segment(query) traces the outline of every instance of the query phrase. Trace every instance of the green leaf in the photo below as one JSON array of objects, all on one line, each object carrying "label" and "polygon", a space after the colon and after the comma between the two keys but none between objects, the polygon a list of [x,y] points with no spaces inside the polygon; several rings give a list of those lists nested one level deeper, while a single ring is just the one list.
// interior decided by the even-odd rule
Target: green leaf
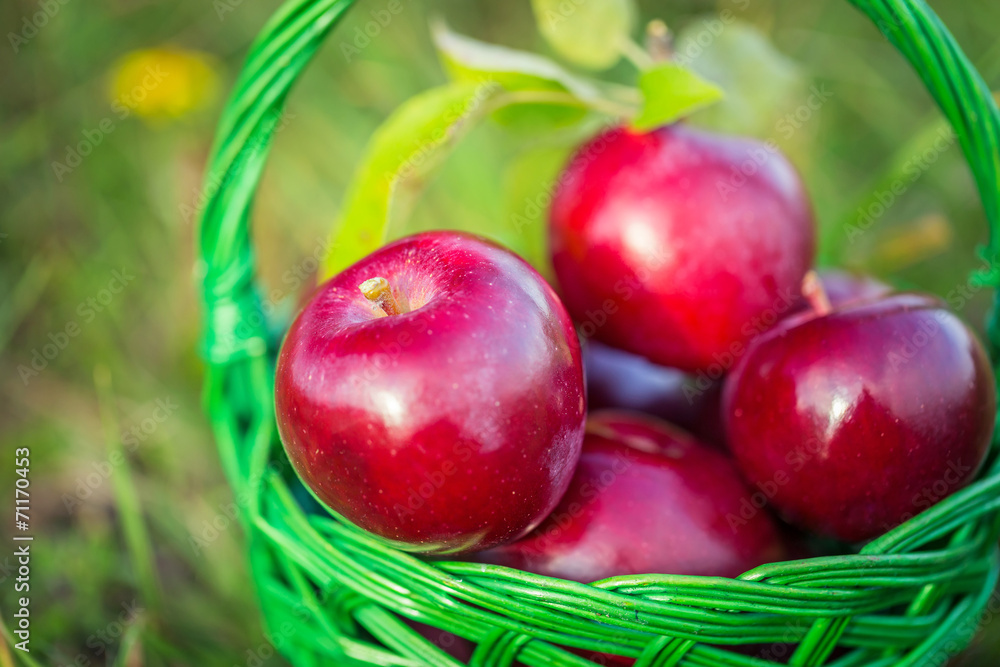
[{"label": "green leaf", "polygon": [[325,261],[321,278],[325,280],[383,245],[394,219],[407,213],[432,171],[454,146],[458,138],[487,113],[497,97],[504,92],[502,86],[492,80],[481,83],[458,82],[435,88],[415,96],[399,107],[375,133],[348,189],[341,215],[332,235],[332,248]]},{"label": "green leaf", "polygon": [[[807,96],[805,81],[799,66],[775,48],[771,41],[754,26],[736,21],[730,14],[728,23],[717,17],[696,20],[683,30],[676,41],[676,60],[700,75],[720,86],[726,92],[726,98],[719,104],[697,115],[693,122],[699,125],[734,133],[779,139],[786,133],[778,125],[782,117],[802,103]],[[706,47],[706,35],[712,37]]]},{"label": "green leaf", "polygon": [[445,64],[455,78],[462,80],[490,78],[502,83],[508,90],[554,89],[566,92],[583,101],[592,101],[600,98],[600,91],[596,83],[574,75],[557,63],[542,56],[480,41],[451,31],[445,23],[438,21],[432,25],[432,36]]},{"label": "green leaf", "polygon": [[502,108],[493,115],[496,121],[513,129],[538,133],[574,124],[583,119],[589,109],[628,115],[633,109],[609,99],[605,84],[572,74],[556,62],[536,54],[487,43],[453,32],[441,21],[432,24],[432,35],[443,63],[452,78],[459,81],[497,80],[507,91],[519,93],[519,99],[524,103]]},{"label": "green leaf", "polygon": [[[413,97],[396,110],[375,133],[348,188],[342,210],[331,239],[331,247],[322,270],[321,279],[328,278],[382,246],[401,217],[405,217],[441,161],[452,151],[458,139],[483,119],[490,116],[528,125],[533,133],[550,135],[557,125],[579,123],[592,108],[615,115],[632,116],[634,107],[607,98],[598,83],[574,76],[559,65],[543,57],[476,41],[449,31],[442,23],[434,26],[434,36],[446,65],[457,81]],[[621,87],[615,90],[623,97],[638,91]]]},{"label": "green leaf", "polygon": [[616,64],[621,57],[622,46],[630,37],[637,13],[632,0],[532,0],[532,6],[540,33],[559,55],[577,66],[595,70],[607,69]]},{"label": "green leaf", "polygon": [[697,110],[707,107],[723,98],[722,90],[684,67],[673,62],[667,62],[655,66],[643,72],[640,77],[639,86],[644,96],[644,104],[639,114],[633,121],[633,127],[640,130],[647,130],[672,122]]}]

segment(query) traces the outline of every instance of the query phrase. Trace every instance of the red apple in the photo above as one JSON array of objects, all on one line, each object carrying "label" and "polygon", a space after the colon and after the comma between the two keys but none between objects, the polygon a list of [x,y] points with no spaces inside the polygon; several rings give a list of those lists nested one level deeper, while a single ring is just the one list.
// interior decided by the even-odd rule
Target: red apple
[{"label": "red apple", "polygon": [[506,250],[475,236],[450,232],[428,232],[397,241],[372,254],[323,284],[294,322],[281,349],[276,370],[276,414],[282,442],[295,469],[320,500],[344,518],[403,549],[428,553],[451,553],[486,548],[522,537],[547,517],[567,487],[579,456],[585,420],[584,392],[579,343],[569,317],[550,287],[527,263]]},{"label": "red apple", "polygon": [[970,330],[934,297],[900,293],[873,301],[855,301],[826,313],[823,307],[791,317],[754,341],[727,380],[723,400],[728,442],[747,479],[772,496],[773,505],[793,522],[809,530],[852,542],[867,540],[885,532],[968,484],[979,470],[990,443],[996,411],[995,379],[983,349]]},{"label": "red apple", "polygon": [[689,371],[728,370],[750,340],[789,313],[801,302],[799,286],[813,259],[815,230],[811,206],[797,172],[771,143],[719,135],[677,124],[643,133],[622,128],[607,131],[581,148],[567,166],[552,204],[550,233],[553,265],[569,311],[588,333],[608,344],[646,357],[656,363]]},{"label": "red apple", "polygon": [[721,383],[693,377],[677,369],[657,365],[640,356],[596,342],[588,342],[583,348],[583,357],[589,410],[618,409],[640,412],[665,420],[682,428],[711,444],[722,444],[723,430],[721,419]]},{"label": "red apple", "polygon": [[528,537],[477,556],[481,561],[587,583],[618,575],[661,573],[733,577],[760,564],[781,559],[786,551],[771,516],[751,506],[752,494],[727,456],[661,421],[633,413],[610,411],[591,415],[579,464],[569,489],[550,517]]}]

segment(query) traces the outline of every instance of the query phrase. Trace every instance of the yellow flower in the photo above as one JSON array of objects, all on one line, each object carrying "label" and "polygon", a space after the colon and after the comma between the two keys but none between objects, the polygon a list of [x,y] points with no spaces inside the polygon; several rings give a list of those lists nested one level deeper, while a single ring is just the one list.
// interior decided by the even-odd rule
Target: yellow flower
[{"label": "yellow flower", "polygon": [[132,51],[118,61],[111,72],[109,93],[113,110],[122,118],[134,113],[143,118],[156,119],[177,118],[208,105],[214,97],[218,83],[216,69],[209,54],[168,47]]}]

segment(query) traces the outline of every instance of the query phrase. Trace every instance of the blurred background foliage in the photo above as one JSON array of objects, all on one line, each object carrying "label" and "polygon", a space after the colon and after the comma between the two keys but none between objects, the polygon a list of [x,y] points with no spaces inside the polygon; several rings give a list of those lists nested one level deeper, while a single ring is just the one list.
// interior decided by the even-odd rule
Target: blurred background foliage
[{"label": "blurred background foliage", "polygon": [[[0,49],[0,393],[3,507],[12,507],[13,448],[31,447],[32,647],[28,665],[282,665],[264,639],[246,572],[233,507],[200,406],[199,317],[194,259],[201,176],[219,110],[250,42],[278,2],[17,0],[0,3],[4,42]],[[952,303],[968,321],[980,327],[989,301],[967,278],[981,264],[974,251],[985,239],[985,220],[959,150],[942,138],[939,115],[916,78],[876,29],[842,0],[677,0],[670,2],[642,1],[638,24],[661,17],[679,34],[678,51],[696,69],[728,91],[727,101],[695,116],[695,122],[775,140],[801,169],[814,198],[823,237],[822,262],[863,268],[902,286],[961,296]],[[330,40],[290,99],[257,200],[255,233],[265,294],[280,322],[315,269],[350,178],[373,131],[402,101],[447,79],[427,29],[432,17],[445,17],[452,29],[479,39],[553,55],[536,28],[529,1],[401,0],[403,10],[373,38],[357,38],[384,0],[361,0]],[[547,192],[569,146],[596,125],[533,134],[493,123],[475,129],[456,149],[396,236],[428,227],[483,229],[544,265],[541,229]],[[933,3],[992,87],[1000,89],[1000,4],[984,0]],[[959,664],[993,665],[1000,661],[1000,621],[993,621]],[[9,629],[15,566],[7,548],[0,556],[0,613]],[[2,667],[25,661],[5,628],[0,653]],[[634,68],[622,61],[601,76],[633,84]],[[720,33],[709,26],[727,9],[733,18]]]}]

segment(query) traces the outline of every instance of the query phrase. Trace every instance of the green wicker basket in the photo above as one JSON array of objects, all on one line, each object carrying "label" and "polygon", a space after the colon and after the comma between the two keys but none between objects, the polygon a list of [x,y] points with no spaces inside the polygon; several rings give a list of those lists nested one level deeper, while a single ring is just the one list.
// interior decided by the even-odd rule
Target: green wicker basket
[{"label": "green wicker basket", "polygon": [[[998,576],[997,543],[1000,532],[1000,467],[995,452],[976,483],[865,546],[860,554],[768,564],[734,579],[662,575],[620,577],[588,585],[536,576],[504,568],[456,562],[428,562],[384,546],[363,531],[329,516],[304,514],[285,482],[293,477],[278,440],[273,409],[273,359],[276,348],[255,289],[250,227],[251,203],[284,102],[292,86],[353,0],[289,0],[269,22],[253,45],[221,119],[205,181],[208,198],[201,219],[201,266],[205,315],[206,403],[227,475],[241,506],[251,569],[271,642],[296,665],[459,665],[402,619],[424,623],[475,643],[470,665],[594,665],[581,653],[596,652],[636,658],[637,667],[757,665],[941,665],[968,644],[984,616],[1000,610],[1000,600],[990,600]],[[982,251],[989,265],[1000,253],[1000,116],[989,90],[935,14],[922,0],[853,0],[912,64],[953,126],[975,176],[992,230],[990,246]],[[1000,360],[1000,318],[995,307],[988,326],[992,359]]]}]

